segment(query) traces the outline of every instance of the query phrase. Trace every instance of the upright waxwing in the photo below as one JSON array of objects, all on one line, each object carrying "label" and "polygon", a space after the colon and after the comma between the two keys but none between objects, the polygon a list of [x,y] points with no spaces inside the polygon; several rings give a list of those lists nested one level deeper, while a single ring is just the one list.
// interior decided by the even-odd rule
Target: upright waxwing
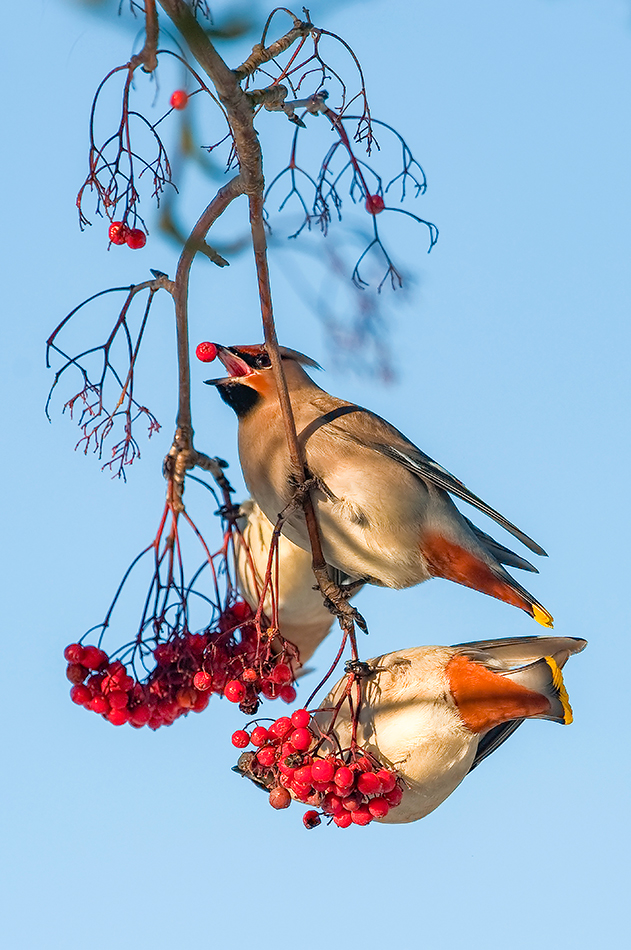
[{"label": "upright waxwing", "polygon": [[[406,588],[433,577],[445,578],[486,593],[524,610],[545,626],[552,626],[552,616],[501,565],[537,571],[530,563],[492,539],[461,514],[450,497],[451,493],[487,514],[534,552],[545,556],[543,549],[408,440],[394,427],[368,410],[332,396],[316,386],[302,366],[318,367],[312,359],[285,347],[280,348],[298,433],[315,487],[312,496],[322,536],[323,553],[328,564],[353,579],[394,588]],[[253,498],[273,524],[292,498],[295,489],[280,406],[268,354],[263,345],[226,347],[216,344],[218,356],[230,375],[205,382],[216,386],[223,400],[235,410],[239,421],[239,454],[245,480]],[[289,514],[282,532],[301,549],[310,550],[304,514],[298,508]]]},{"label": "upright waxwing", "polygon": [[[334,618],[324,605],[321,593],[314,589],[315,581],[310,554],[281,534],[278,545],[278,589],[275,593],[280,633],[298,648],[302,667],[329,632]],[[247,500],[241,504],[238,522],[242,540],[237,536],[235,542],[238,589],[252,609],[257,610],[267,568],[273,527],[254,500]],[[264,602],[264,611],[268,619],[272,617],[272,593],[269,589]]]},{"label": "upright waxwing", "polygon": [[[581,639],[541,637],[472,642],[451,647],[427,646],[392,652],[368,661],[367,676],[361,680],[362,699],[356,741],[383,764],[398,771],[403,785],[403,800],[381,822],[402,823],[418,820],[432,811],[450,795],[468,773],[504,742],[526,718],[539,718],[569,724],[573,717],[560,670],[571,655],[584,649],[586,641]],[[341,697],[347,682],[346,676],[335,685],[314,717],[324,732],[328,730],[332,708]],[[351,721],[348,703],[344,703],[334,724],[334,734],[343,750],[351,743]]]}]

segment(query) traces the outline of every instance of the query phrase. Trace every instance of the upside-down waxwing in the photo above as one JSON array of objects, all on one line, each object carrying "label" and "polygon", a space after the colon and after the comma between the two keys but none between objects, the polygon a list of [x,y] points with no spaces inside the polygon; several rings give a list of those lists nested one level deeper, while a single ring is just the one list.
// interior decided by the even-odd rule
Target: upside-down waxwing
[{"label": "upside-down waxwing", "polygon": [[[500,745],[529,717],[569,724],[573,717],[560,670],[571,655],[585,649],[585,639],[537,637],[473,642],[450,647],[426,646],[392,652],[368,661],[368,669],[361,681],[362,696],[356,742],[386,766],[398,770],[404,792],[401,804],[380,820],[387,823],[403,823],[418,820],[432,811],[450,795],[468,773]],[[323,732],[328,730],[332,708],[341,697],[348,680],[346,675],[335,685],[314,717]],[[342,749],[350,748],[351,722],[349,706],[345,701],[334,724],[334,734]]]},{"label": "upside-down waxwing", "polygon": [[[317,386],[302,367],[319,365],[292,349],[280,348],[299,439],[304,449],[308,471],[315,481],[312,497],[321,533],[324,556],[328,564],[353,579],[394,588],[405,588],[434,577],[442,577],[483,592],[524,610],[545,626],[552,626],[552,615],[504,569],[503,564],[537,572],[530,563],[492,539],[463,516],[452,501],[450,493],[484,512],[539,556],[547,553],[535,542],[470,491],[462,483],[406,439],[398,430],[370,411],[330,395]],[[272,524],[289,503],[295,491],[284,426],[270,360],[264,345],[226,347],[214,344],[229,376],[205,381],[217,387],[221,398],[235,410],[239,423],[239,453],[245,481],[253,497]],[[303,511],[296,509],[288,513],[282,532],[303,550],[311,550]]]},{"label": "upside-down waxwing", "polygon": [[[279,630],[282,636],[298,648],[302,667],[329,632],[334,618],[330,611],[325,607],[321,593],[315,588],[311,554],[296,545],[281,534],[278,543],[278,590],[274,592],[278,613]],[[254,500],[247,500],[241,504],[237,523],[243,540],[237,534],[235,541],[237,580],[240,592],[253,610],[257,609],[262,591],[268,563],[273,527]],[[263,610],[268,618],[272,619],[272,590],[267,590]]]}]

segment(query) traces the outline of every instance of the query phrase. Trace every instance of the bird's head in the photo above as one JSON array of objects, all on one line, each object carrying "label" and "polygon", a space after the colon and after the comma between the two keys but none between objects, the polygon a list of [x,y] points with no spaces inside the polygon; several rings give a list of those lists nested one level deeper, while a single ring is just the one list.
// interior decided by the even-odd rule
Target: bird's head
[{"label": "bird's head", "polygon": [[[222,399],[233,408],[239,417],[245,416],[262,400],[277,399],[277,393],[270,358],[264,344],[237,346],[224,346],[220,344],[214,344],[219,358],[228,372],[227,376],[221,378],[205,380],[206,384],[216,386]],[[319,364],[305,355],[287,347],[279,347],[288,384],[290,391],[302,385],[314,385],[301,367],[306,366],[320,369]]]}]

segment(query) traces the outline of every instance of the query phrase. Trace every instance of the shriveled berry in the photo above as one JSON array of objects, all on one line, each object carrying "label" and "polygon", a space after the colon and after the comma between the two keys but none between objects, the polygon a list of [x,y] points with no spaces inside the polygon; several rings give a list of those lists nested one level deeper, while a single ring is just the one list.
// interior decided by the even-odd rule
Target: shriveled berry
[{"label": "shriveled berry", "polygon": [[191,709],[195,704],[198,695],[195,689],[191,687],[184,687],[176,692],[176,703],[183,709]]},{"label": "shriveled berry", "polygon": [[269,802],[272,807],[276,809],[283,809],[288,807],[291,803],[291,795],[284,787],[277,787],[272,789],[269,795]]},{"label": "shriveled berry", "polygon": [[355,791],[343,799],[342,803],[344,809],[351,812],[357,810],[362,803],[363,797],[359,792]]},{"label": "shriveled berry", "polygon": [[214,343],[205,341],[199,344],[196,348],[196,357],[203,362],[211,362],[217,357],[217,348]]},{"label": "shriveled berry", "polygon": [[82,663],[84,649],[82,645],[78,643],[74,643],[67,646],[64,651],[64,657],[68,663]]},{"label": "shriveled berry", "polygon": [[332,761],[317,759],[313,762],[312,769],[312,776],[315,781],[322,782],[329,782],[333,779],[335,772],[335,767]]},{"label": "shriveled berry", "polygon": [[284,738],[289,732],[293,731],[293,725],[289,717],[280,717],[269,727],[269,732],[280,738]]},{"label": "shriveled berry", "polygon": [[350,813],[352,822],[361,826],[365,826],[371,822],[373,817],[368,809],[367,805],[362,805],[357,809],[351,812]]},{"label": "shriveled berry", "polygon": [[308,726],[310,719],[310,715],[306,709],[298,709],[293,712],[291,716],[291,721],[296,729]]},{"label": "shriveled berry", "polygon": [[258,746],[264,746],[268,739],[268,731],[265,727],[261,726],[257,726],[252,730],[251,737],[251,741],[253,745]]},{"label": "shriveled berry", "polygon": [[382,797],[377,797],[370,800],[367,804],[368,809],[371,815],[375,818],[382,818],[386,816],[390,810],[390,806],[386,799]]},{"label": "shriveled berry", "polygon": [[258,675],[256,670],[252,668],[245,668],[242,674],[243,681],[250,683],[254,683],[258,679]]},{"label": "shriveled berry", "polygon": [[240,748],[244,748],[248,746],[250,739],[249,734],[244,730],[236,730],[232,735],[232,743],[235,747]]},{"label": "shriveled berry", "polygon": [[338,814],[334,815],[333,820],[335,824],[339,827],[343,828],[347,828],[351,825],[352,821],[351,813],[347,811],[343,811]]},{"label": "shriveled berry", "polygon": [[246,692],[246,688],[239,680],[230,680],[226,685],[224,691],[225,698],[234,703],[240,703],[245,698]]},{"label": "shriveled berry", "polygon": [[373,195],[367,195],[365,206],[367,212],[373,215],[381,213],[385,207],[385,203],[383,197],[377,193]]},{"label": "shriveled berry", "polygon": [[91,690],[86,686],[82,684],[79,684],[72,687],[70,691],[70,696],[73,702],[79,705],[84,705],[90,702],[92,698]]},{"label": "shriveled berry", "polygon": [[382,790],[382,783],[378,776],[372,772],[363,772],[359,774],[357,782],[357,787],[360,792],[367,795],[373,795]]},{"label": "shriveled berry", "polygon": [[343,789],[352,787],[354,780],[353,772],[347,766],[342,766],[336,770],[334,777],[334,781],[336,785]]},{"label": "shriveled berry", "polygon": [[296,689],[292,686],[287,684],[280,687],[279,695],[283,702],[290,704],[296,700],[297,694]]},{"label": "shriveled berry", "polygon": [[173,92],[170,98],[170,103],[171,107],[177,110],[182,110],[186,108],[189,100],[189,97],[185,90],[178,89]]},{"label": "shriveled berry", "polygon": [[305,751],[310,747],[312,740],[312,736],[308,729],[304,728],[298,728],[293,731],[289,737],[289,740],[294,749],[298,751]]},{"label": "shriveled berry", "polygon": [[140,228],[131,228],[125,238],[125,244],[132,249],[139,249],[145,246],[146,242],[146,234]]},{"label": "shriveled berry", "polygon": [[293,679],[293,675],[291,669],[287,664],[279,663],[274,669],[271,676],[272,681],[281,685],[289,682]]},{"label": "shriveled berry", "polygon": [[272,766],[275,762],[276,758],[275,750],[269,746],[263,746],[256,754],[257,761],[263,766],[267,768]]},{"label": "shriveled berry", "polygon": [[196,689],[202,691],[208,690],[212,684],[212,677],[207,671],[198,671],[193,678],[193,684]]},{"label": "shriveled berry", "polygon": [[66,675],[69,681],[76,685],[83,682],[88,674],[88,669],[80,663],[71,663],[67,665]]},{"label": "shriveled berry", "polygon": [[321,819],[319,815],[316,811],[311,810],[304,813],[303,818],[303,822],[306,828],[310,830],[316,827],[321,823]]},{"label": "shriveled berry", "polygon": [[125,244],[129,229],[125,223],[121,221],[114,221],[109,225],[108,235],[110,242],[116,245],[121,245]]}]

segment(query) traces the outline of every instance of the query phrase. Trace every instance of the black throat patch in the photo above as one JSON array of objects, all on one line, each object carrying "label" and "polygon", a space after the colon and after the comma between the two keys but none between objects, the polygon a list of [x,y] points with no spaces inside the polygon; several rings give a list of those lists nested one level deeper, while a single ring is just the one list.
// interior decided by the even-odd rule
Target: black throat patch
[{"label": "black throat patch", "polygon": [[222,400],[232,408],[239,418],[243,418],[257,405],[261,398],[260,394],[255,390],[249,386],[238,383],[227,383],[216,387]]}]

